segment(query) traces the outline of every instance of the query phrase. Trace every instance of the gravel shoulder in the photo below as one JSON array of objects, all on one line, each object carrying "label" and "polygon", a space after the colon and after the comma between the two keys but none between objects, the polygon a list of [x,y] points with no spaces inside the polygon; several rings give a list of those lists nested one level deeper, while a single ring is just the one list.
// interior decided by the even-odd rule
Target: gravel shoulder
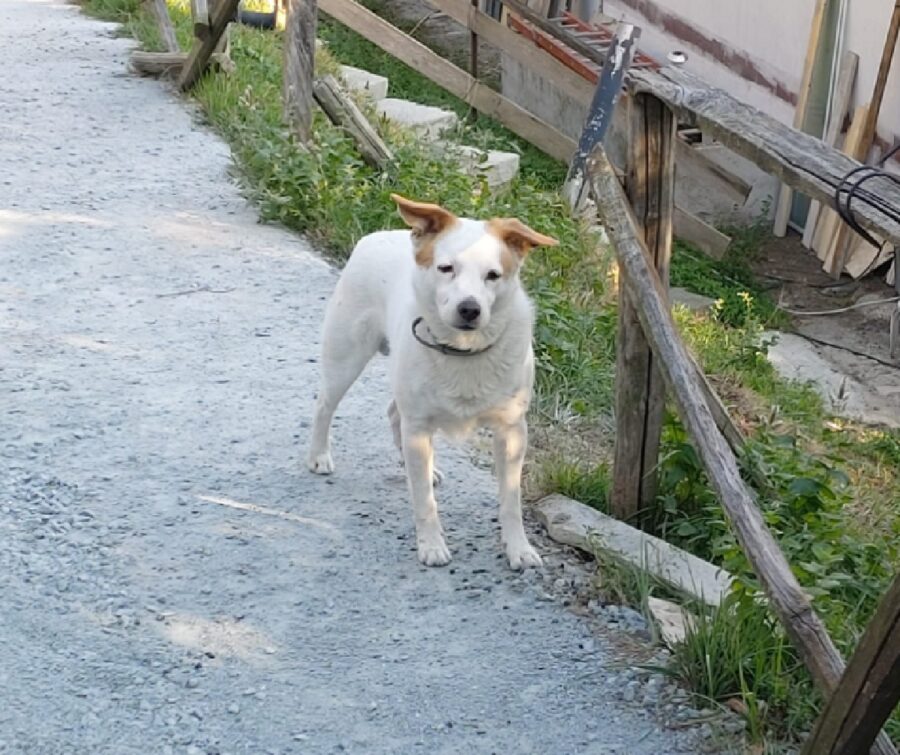
[{"label": "gravel shoulder", "polygon": [[441,448],[441,504],[455,561],[448,569],[428,570],[418,564],[405,486],[383,410],[389,403],[383,363],[375,362],[340,409],[335,436],[337,474],[329,480],[309,475],[302,464],[316,380],[319,322],[337,273],[306,242],[281,228],[262,225],[229,177],[230,151],[165,86],[124,73],[130,42],[70,5],[38,0],[7,0],[0,5],[0,99],[5,107],[0,137],[0,645],[0,751],[14,753],[409,753],[677,753],[694,751],[689,734],[664,731],[644,707],[621,701],[622,673],[606,639],[534,585],[548,580],[512,574],[501,555],[492,478],[457,449]]}]

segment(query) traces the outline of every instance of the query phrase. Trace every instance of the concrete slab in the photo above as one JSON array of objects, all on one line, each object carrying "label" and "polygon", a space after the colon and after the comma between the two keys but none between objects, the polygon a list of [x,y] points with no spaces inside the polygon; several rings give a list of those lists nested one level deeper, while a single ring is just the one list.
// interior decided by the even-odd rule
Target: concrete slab
[{"label": "concrete slab", "polygon": [[672,287],[670,290],[670,299],[673,304],[677,304],[683,306],[692,311],[699,312],[709,311],[715,303],[715,299],[678,287]]},{"label": "concrete slab", "polygon": [[508,185],[518,175],[520,160],[519,154],[493,150],[486,151],[472,146],[460,146],[455,148],[462,170],[472,176],[484,175],[489,186],[494,189]]},{"label": "concrete slab", "polygon": [[598,548],[711,605],[718,605],[731,590],[732,577],[727,572],[668,543],[563,495],[551,495],[538,502],[535,507],[538,518],[546,527],[551,538],[559,542],[590,552]]},{"label": "concrete slab", "polygon": [[344,65],[341,68],[341,75],[347,87],[353,91],[364,92],[376,101],[384,99],[388,93],[389,82],[388,78],[352,66]]},{"label": "concrete slab", "polygon": [[772,331],[762,334],[767,339],[777,339],[768,351],[768,359],[783,377],[809,383],[822,398],[829,410],[834,414],[870,424],[885,425],[896,428],[900,426],[900,368],[892,367],[842,349],[820,346],[799,335]]},{"label": "concrete slab", "polygon": [[436,140],[446,131],[455,127],[459,120],[455,113],[435,107],[423,105],[409,101],[395,98],[386,98],[379,101],[376,105],[379,115],[399,126],[411,129],[425,139]]}]

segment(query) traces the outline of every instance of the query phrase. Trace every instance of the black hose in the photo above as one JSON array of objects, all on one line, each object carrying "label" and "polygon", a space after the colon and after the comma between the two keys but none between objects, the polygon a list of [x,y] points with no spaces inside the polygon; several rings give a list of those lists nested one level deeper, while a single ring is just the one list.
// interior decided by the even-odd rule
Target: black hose
[{"label": "black hose", "polygon": [[246,11],[241,9],[238,13],[237,19],[239,23],[256,28],[270,30],[275,28],[277,12],[266,13],[264,12]]},{"label": "black hose", "polygon": [[888,159],[900,150],[900,143],[886,153],[877,167],[863,165],[853,170],[843,177],[835,190],[835,203],[838,214],[852,229],[869,243],[879,249],[883,245],[858,223],[851,209],[854,199],[860,199],[871,206],[876,207],[884,214],[900,224],[900,207],[896,207],[886,202],[878,195],[862,189],[863,184],[873,179],[878,178],[900,185],[900,177],[881,169]]}]

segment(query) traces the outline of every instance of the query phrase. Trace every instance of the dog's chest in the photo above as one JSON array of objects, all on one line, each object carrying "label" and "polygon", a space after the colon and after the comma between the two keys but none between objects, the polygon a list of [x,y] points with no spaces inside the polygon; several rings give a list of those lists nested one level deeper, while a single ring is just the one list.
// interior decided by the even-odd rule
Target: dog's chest
[{"label": "dog's chest", "polygon": [[431,386],[431,395],[433,414],[436,424],[447,433],[455,435],[466,435],[481,426],[492,426],[516,421],[527,410],[530,399],[531,383],[526,366],[520,363],[516,368],[498,363],[461,365],[435,374]]}]

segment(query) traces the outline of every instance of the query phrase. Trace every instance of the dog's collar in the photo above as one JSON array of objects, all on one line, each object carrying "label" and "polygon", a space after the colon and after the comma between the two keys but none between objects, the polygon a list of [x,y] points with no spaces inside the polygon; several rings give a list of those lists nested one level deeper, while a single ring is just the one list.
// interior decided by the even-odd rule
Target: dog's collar
[{"label": "dog's collar", "polygon": [[439,352],[446,355],[459,356],[473,356],[482,354],[492,348],[493,343],[487,345],[485,348],[477,350],[469,349],[460,349],[448,344],[434,343],[429,342],[420,337],[417,331],[418,326],[423,322],[424,317],[420,316],[413,321],[411,329],[413,336],[419,343],[428,348]]}]

